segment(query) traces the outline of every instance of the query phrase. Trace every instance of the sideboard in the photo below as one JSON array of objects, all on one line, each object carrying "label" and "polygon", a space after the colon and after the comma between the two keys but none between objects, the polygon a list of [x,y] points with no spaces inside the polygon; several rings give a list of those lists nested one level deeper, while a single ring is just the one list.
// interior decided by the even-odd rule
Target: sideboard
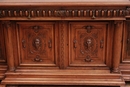
[{"label": "sideboard", "polygon": [[1,0],[0,3],[0,78],[1,82],[0,86],[5,87],[12,87],[8,85],[14,85],[13,87],[19,87],[16,85],[86,85],[95,86],[93,85],[102,86],[118,86],[122,87],[126,85],[126,81],[130,81],[130,1],[128,0],[91,0],[68,0],[64,1],[60,0],[32,0],[28,1],[14,0]]}]

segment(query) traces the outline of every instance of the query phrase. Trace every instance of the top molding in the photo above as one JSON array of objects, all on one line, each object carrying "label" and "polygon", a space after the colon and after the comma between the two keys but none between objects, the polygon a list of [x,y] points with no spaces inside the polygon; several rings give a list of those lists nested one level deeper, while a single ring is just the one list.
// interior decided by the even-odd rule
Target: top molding
[{"label": "top molding", "polygon": [[0,0],[0,7],[3,6],[1,7],[10,6],[130,6],[130,0],[27,0],[29,1],[21,0]]},{"label": "top molding", "polygon": [[21,0],[1,0],[0,2],[119,2],[130,1],[128,0],[27,0],[29,1]]}]

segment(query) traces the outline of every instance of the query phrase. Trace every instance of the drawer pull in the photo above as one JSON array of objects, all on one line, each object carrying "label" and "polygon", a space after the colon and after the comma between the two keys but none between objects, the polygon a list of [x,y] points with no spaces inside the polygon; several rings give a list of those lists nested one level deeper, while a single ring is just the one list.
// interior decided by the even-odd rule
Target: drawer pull
[{"label": "drawer pull", "polygon": [[102,39],[100,42],[100,48],[103,48],[104,44],[104,41]]},{"label": "drawer pull", "polygon": [[37,54],[36,59],[35,57],[33,61],[36,62],[42,62],[43,61]]},{"label": "drawer pull", "polygon": [[75,40],[73,41],[74,45],[74,48],[77,48],[77,44],[76,46],[77,40]]},{"label": "drawer pull", "polygon": [[92,62],[93,61],[90,57],[89,55],[84,59],[86,63],[87,62]]},{"label": "drawer pull", "polygon": [[52,48],[52,40],[49,40],[48,43],[48,47],[51,48]]},{"label": "drawer pull", "polygon": [[130,39],[127,39],[127,43],[129,43]]},{"label": "drawer pull", "polygon": [[22,40],[22,47],[25,48],[26,48],[25,42],[26,44],[25,40]]}]

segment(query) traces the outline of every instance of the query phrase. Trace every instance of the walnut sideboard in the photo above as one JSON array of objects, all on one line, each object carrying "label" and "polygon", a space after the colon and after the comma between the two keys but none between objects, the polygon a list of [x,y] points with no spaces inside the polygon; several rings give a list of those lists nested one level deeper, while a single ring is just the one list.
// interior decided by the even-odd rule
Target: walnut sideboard
[{"label": "walnut sideboard", "polygon": [[63,1],[61,0],[32,0],[28,1],[14,0],[0,0],[0,73],[1,87],[13,87],[11,85],[18,87],[17,85],[86,85],[95,86],[93,85],[102,86],[119,86],[123,87],[126,83],[126,81],[130,81],[130,0],[80,0],[67,0]]}]

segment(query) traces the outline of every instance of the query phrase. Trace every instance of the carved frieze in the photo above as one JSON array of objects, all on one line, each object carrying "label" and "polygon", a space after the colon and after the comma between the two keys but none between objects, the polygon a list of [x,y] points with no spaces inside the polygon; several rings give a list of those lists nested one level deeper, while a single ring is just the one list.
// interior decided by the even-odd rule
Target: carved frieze
[{"label": "carved frieze", "polygon": [[105,18],[114,17],[124,17],[128,15],[130,15],[130,10],[129,8],[125,9],[86,9],[88,8],[84,9],[50,9],[52,10],[48,9],[44,9],[38,8],[40,9],[36,9],[32,8],[34,9],[0,9],[0,18],[9,17],[9,18],[14,17],[20,18],[22,17],[26,18],[25,17],[29,19],[38,17],[89,17],[93,19],[97,18],[98,17],[107,17]]}]

